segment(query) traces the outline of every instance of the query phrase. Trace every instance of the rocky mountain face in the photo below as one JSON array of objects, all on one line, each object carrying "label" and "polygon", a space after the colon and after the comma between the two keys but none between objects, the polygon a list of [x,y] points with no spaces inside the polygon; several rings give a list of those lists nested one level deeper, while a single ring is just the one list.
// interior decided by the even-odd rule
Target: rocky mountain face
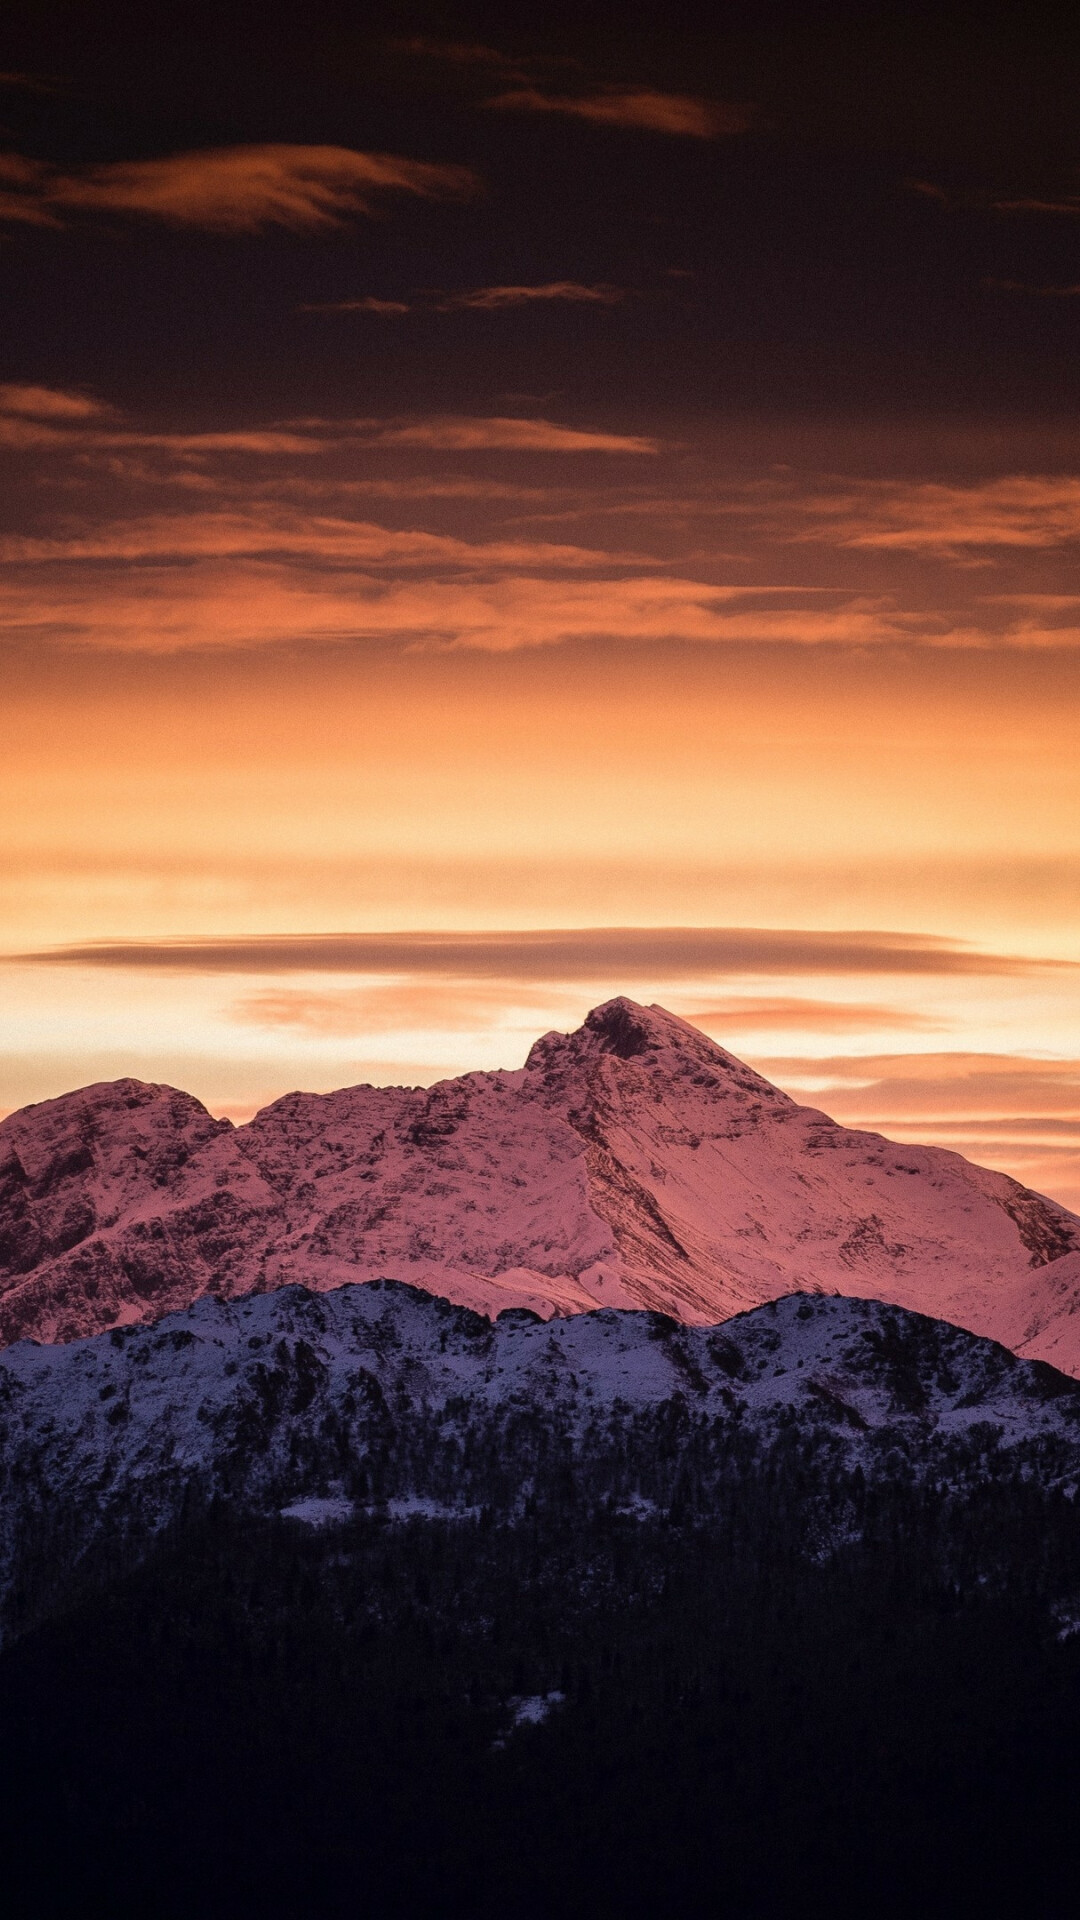
[{"label": "rocky mountain face", "polygon": [[60,1347],[23,1342],[0,1356],[0,1615],[16,1626],[64,1604],[86,1567],[112,1579],[160,1538],[220,1508],[318,1526],[359,1518],[521,1521],[541,1501],[569,1515],[605,1511],[648,1521],[681,1510],[708,1527],[754,1477],[798,1480],[797,1520],[810,1553],[828,1552],[850,1520],[841,1488],[859,1468],[862,1484],[953,1490],[1022,1481],[1072,1500],[1080,1483],[1080,1384],[949,1325],[868,1301],[794,1295],[707,1330],[651,1313],[604,1310],[543,1321],[526,1309],[505,1309],[496,1322],[397,1282],[376,1282],[315,1294],[298,1286],[230,1302],[205,1299],[149,1328],[132,1326]]},{"label": "rocky mountain face", "polygon": [[1053,1202],[947,1151],[899,1144],[842,1126],[792,1100],[684,1021],[621,998],[595,1010],[577,1032],[538,1040],[522,1070],[471,1074],[424,1089],[354,1087],[329,1095],[289,1094],[240,1127],[216,1120],[189,1094],[128,1080],[93,1086],[9,1116],[0,1126],[0,1338],[65,1342],[128,1323],[153,1321],[209,1293],[227,1300],[296,1283],[316,1292],[378,1277],[410,1282],[482,1313],[524,1306],[547,1318],[606,1306],[656,1309],[688,1324],[709,1324],[795,1290],[884,1299],[955,1323],[1080,1373],[1080,1220]]}]

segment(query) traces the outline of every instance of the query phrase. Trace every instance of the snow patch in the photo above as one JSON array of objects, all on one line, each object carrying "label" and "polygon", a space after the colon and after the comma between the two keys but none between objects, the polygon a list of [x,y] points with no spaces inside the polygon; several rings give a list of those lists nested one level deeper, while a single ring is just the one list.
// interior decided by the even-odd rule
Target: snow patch
[{"label": "snow patch", "polygon": [[453,1506],[416,1495],[392,1499],[387,1502],[385,1511],[391,1520],[400,1522],[418,1518],[462,1522],[476,1520],[481,1513],[478,1507]]},{"label": "snow patch", "polygon": [[503,1734],[495,1739],[492,1744],[493,1751],[504,1750],[512,1733],[524,1727],[542,1724],[556,1708],[564,1704],[566,1695],[561,1691],[553,1690],[543,1694],[520,1696],[511,1696],[507,1702],[507,1708],[510,1716],[509,1723]]},{"label": "snow patch", "polygon": [[527,1725],[537,1725],[547,1718],[554,1708],[564,1703],[566,1695],[557,1689],[544,1694],[512,1697],[507,1703],[511,1713],[511,1725],[515,1728]]},{"label": "snow patch", "polygon": [[354,1516],[356,1509],[354,1503],[346,1499],[333,1497],[311,1497],[293,1502],[279,1510],[282,1518],[293,1520],[314,1528],[321,1528],[345,1522]]}]

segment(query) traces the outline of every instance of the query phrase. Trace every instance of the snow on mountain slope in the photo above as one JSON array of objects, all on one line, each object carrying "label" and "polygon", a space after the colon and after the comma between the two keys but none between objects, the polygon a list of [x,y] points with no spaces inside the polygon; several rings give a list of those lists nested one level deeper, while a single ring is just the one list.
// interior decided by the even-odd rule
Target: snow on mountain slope
[{"label": "snow on mountain slope", "polygon": [[845,1128],[791,1100],[688,1023],[622,998],[595,1010],[576,1033],[541,1038],[520,1071],[472,1074],[425,1089],[350,1088],[330,1095],[289,1094],[239,1129],[212,1119],[190,1095],[131,1081],[102,1084],[12,1115],[0,1125],[0,1337],[67,1341],[118,1323],[154,1319],[209,1292],[228,1298],[299,1282],[317,1291],[379,1276],[408,1281],[481,1311],[527,1305],[546,1317],[608,1305],[657,1308],[689,1323],[710,1323],[795,1289],[882,1298],[968,1327],[1080,1372],[1080,1220],[1052,1202],[942,1149],[911,1147]]},{"label": "snow on mountain slope", "polygon": [[161,1528],[195,1518],[213,1499],[235,1502],[241,1510],[330,1525],[372,1507],[392,1518],[418,1513],[467,1517],[487,1505],[509,1520],[545,1481],[560,1501],[571,1497],[559,1476],[571,1469],[580,1493],[646,1516],[671,1500],[683,1460],[695,1454],[709,1509],[769,1445],[791,1448],[822,1492],[837,1470],[982,1484],[1011,1457],[1022,1472],[1074,1492],[1080,1473],[1080,1385],[951,1326],[870,1301],[792,1295],[713,1328],[689,1327],[652,1313],[605,1310],[542,1321],[528,1311],[506,1309],[496,1323],[400,1283],[374,1282],[315,1294],[298,1286],[230,1302],[207,1299],[152,1326],[130,1326],[61,1347],[21,1342],[0,1356],[0,1611],[14,1587],[33,1594],[36,1609],[60,1603],[81,1558],[106,1544],[108,1573],[141,1554]]}]

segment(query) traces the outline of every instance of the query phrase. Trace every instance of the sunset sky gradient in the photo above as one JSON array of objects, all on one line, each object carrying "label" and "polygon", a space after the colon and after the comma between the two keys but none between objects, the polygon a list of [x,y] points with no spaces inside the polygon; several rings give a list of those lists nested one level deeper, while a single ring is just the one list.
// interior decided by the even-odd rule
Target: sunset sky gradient
[{"label": "sunset sky gradient", "polygon": [[315,6],[277,36],[229,7],[152,9],[16,8],[0,39],[0,245],[5,273],[0,429],[4,753],[0,756],[0,1111],[121,1073],[176,1083],[237,1118],[284,1091],[520,1065],[531,1039],[617,991],[662,1002],[840,1120],[951,1146],[1080,1207],[1080,151],[1074,127],[1078,47],[1007,17],[732,6],[706,38],[672,12],[554,10],[516,39],[493,8]]}]

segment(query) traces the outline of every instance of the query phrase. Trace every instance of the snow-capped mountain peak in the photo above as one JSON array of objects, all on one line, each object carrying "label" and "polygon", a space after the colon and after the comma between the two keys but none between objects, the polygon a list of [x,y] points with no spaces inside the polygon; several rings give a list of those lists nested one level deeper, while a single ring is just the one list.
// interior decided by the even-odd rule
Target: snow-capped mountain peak
[{"label": "snow-capped mountain peak", "polygon": [[656,1308],[688,1323],[709,1323],[794,1290],[891,1299],[1080,1371],[1080,1219],[1014,1181],[940,1149],[913,1147],[845,1128],[791,1099],[683,1019],[620,996],[595,1009],[573,1034],[545,1034],[516,1071],[471,1074],[424,1089],[353,1087],[329,1095],[288,1094],[238,1128],[214,1119],[190,1095],[129,1080],[100,1084],[12,1115],[0,1125],[0,1335],[62,1341],[181,1308],[207,1292],[228,1298],[296,1282],[318,1291],[380,1276],[410,1282],[482,1312],[517,1306],[564,1316],[599,1306]]}]

